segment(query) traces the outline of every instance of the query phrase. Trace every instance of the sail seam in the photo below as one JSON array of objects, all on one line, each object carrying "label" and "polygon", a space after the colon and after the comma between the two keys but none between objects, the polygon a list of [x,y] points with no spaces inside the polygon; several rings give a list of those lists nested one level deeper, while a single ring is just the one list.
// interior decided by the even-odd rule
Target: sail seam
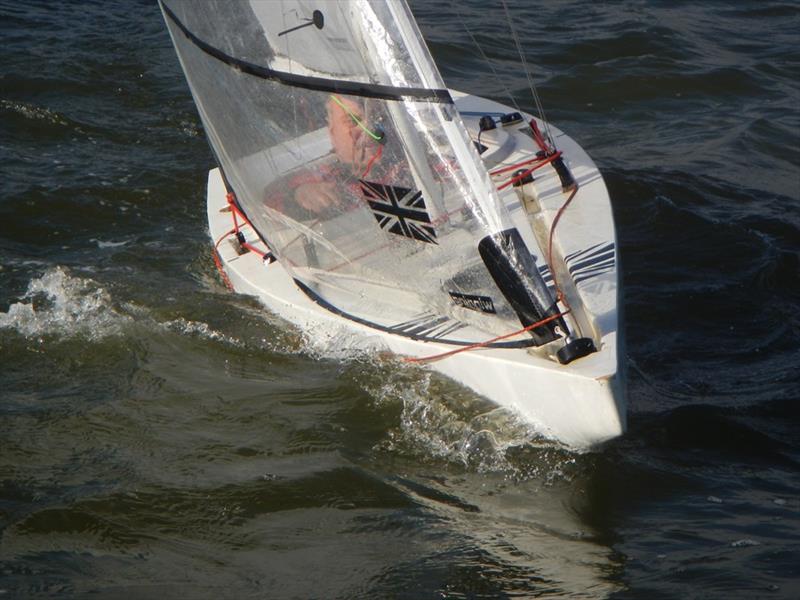
[{"label": "sail seam", "polygon": [[195,46],[210,56],[246,74],[298,88],[370,98],[399,101],[410,99],[448,104],[454,103],[449,91],[445,89],[435,89],[412,87],[401,87],[300,75],[275,70],[231,56],[196,36],[163,1],[159,0],[163,12]]}]

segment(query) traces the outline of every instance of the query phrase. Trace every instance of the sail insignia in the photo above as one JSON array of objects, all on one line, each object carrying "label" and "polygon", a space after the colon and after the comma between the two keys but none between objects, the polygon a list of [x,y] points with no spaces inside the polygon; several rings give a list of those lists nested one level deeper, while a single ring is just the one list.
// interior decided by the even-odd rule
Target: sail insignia
[{"label": "sail insignia", "polygon": [[411,238],[423,242],[436,244],[436,235],[421,192],[407,188],[381,184],[360,180],[362,192],[374,214],[381,228],[395,234]]}]

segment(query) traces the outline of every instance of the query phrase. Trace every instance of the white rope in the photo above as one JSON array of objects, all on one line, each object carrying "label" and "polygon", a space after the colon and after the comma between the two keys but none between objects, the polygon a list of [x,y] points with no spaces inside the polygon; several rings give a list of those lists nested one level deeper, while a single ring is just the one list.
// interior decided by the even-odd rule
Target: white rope
[{"label": "white rope", "polygon": [[509,88],[503,81],[494,67],[492,60],[488,56],[467,24],[458,8],[458,4],[455,0],[451,0],[451,7],[455,12],[459,20],[491,71],[496,82],[501,86],[515,108],[521,113],[521,109]]},{"label": "white rope", "polygon": [[540,118],[544,124],[545,134],[554,150],[556,149],[555,143],[550,131],[548,122],[545,116],[544,110],[527,65],[521,44],[514,28],[508,8],[505,0],[501,0],[512,37],[513,38],[523,66],[532,96],[536,105]]}]

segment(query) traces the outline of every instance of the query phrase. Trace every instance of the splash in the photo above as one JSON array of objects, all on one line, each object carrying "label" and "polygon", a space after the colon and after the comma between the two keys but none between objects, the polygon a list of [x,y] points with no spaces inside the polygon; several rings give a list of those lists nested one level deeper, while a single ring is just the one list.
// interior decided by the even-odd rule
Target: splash
[{"label": "splash", "polygon": [[30,281],[26,292],[17,303],[11,304],[7,313],[0,313],[0,329],[11,329],[28,338],[50,335],[59,335],[67,337],[80,336],[95,340],[120,333],[122,327],[131,320],[128,316],[118,313],[113,306],[109,293],[91,280],[72,276],[62,267],[49,268],[41,277]]},{"label": "splash", "polygon": [[135,330],[144,328],[147,337],[156,332],[169,332],[183,337],[205,339],[228,347],[285,351],[278,343],[272,344],[265,338],[258,340],[245,340],[229,332],[216,329],[206,322],[180,317],[164,320],[157,317],[150,308],[123,300],[114,300],[109,292],[93,280],[76,276],[63,266],[48,267],[41,276],[31,280],[25,293],[4,312],[0,312],[0,330],[12,330],[29,339],[48,337],[58,337],[68,339],[79,337],[91,341],[97,341],[115,335],[137,335]]},{"label": "splash", "polygon": [[399,422],[375,448],[380,451],[448,462],[481,472],[522,473],[509,457],[519,447],[537,443],[541,439],[535,430],[509,411],[498,407],[466,388],[429,370],[401,362],[388,348],[380,336],[366,336],[346,326],[329,325],[324,327],[300,329],[300,351],[317,360],[331,360],[341,362],[355,384],[368,393],[376,407],[402,406]]},{"label": "splash", "polygon": [[563,463],[575,460],[560,444],[543,438],[535,428],[511,411],[499,407],[450,379],[426,369],[404,363],[389,351],[384,341],[377,336],[370,337],[354,332],[348,326],[327,326],[322,328],[300,330],[300,351],[315,359],[339,361],[358,386],[368,393],[376,407],[401,406],[399,422],[376,447],[378,451],[448,462],[476,472],[500,472],[515,479],[542,478],[553,481],[566,478]]},{"label": "splash", "polygon": [[162,324],[164,328],[189,337],[198,337],[238,348],[245,348],[245,343],[239,339],[214,329],[208,324],[203,322],[190,320],[180,317],[180,318],[168,321]]},{"label": "splash", "polygon": [[300,329],[302,338],[301,340],[303,351],[313,358],[335,360],[350,363],[357,362],[380,363],[380,357],[386,353],[387,345],[377,336],[371,336],[355,332],[349,326],[329,324],[321,327],[305,328]]},{"label": "splash", "polygon": [[378,404],[400,403],[402,407],[399,423],[378,446],[378,450],[430,458],[456,464],[476,472],[502,472],[510,476],[518,476],[521,472],[513,457],[515,449],[538,442],[537,432],[510,411],[493,405],[473,392],[435,373],[415,367],[393,365],[384,368],[384,372],[378,379],[381,383],[377,385],[367,383],[364,387]]}]

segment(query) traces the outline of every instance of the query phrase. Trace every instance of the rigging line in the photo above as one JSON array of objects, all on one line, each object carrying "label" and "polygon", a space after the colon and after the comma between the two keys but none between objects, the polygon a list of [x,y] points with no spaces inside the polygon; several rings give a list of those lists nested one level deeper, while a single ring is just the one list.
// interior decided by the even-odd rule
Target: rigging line
[{"label": "rigging line", "polygon": [[517,336],[537,328],[566,315],[572,310],[568,308],[563,311],[545,318],[532,324],[510,333],[498,336],[482,342],[475,343],[456,349],[433,355],[422,357],[404,357],[400,360],[407,363],[423,363],[435,361],[457,354],[468,351],[484,348],[493,348],[492,344],[502,340]]},{"label": "rigging line", "polygon": [[563,214],[576,195],[579,188],[576,186],[557,212],[550,227],[548,246],[548,253],[547,262],[549,267],[552,280],[555,289],[557,293],[557,301],[562,302],[568,311],[571,311],[571,307],[563,291],[559,285],[557,279],[553,261],[553,250],[554,234],[557,226]]},{"label": "rigging line", "polygon": [[364,171],[361,176],[362,179],[367,177],[372,168],[373,164],[378,160],[379,160],[382,154],[383,146],[379,144],[376,151],[368,162],[366,166]]},{"label": "rigging line", "polygon": [[550,228],[548,251],[548,263],[554,287],[557,293],[556,302],[561,302],[566,308],[556,314],[551,315],[523,328],[504,335],[498,336],[485,341],[472,344],[456,349],[424,357],[402,357],[403,362],[412,363],[423,363],[435,361],[460,353],[487,347],[501,340],[520,335],[551,322],[572,312],[572,309],[563,291],[559,286],[554,269],[552,268],[553,248],[553,238],[556,227],[562,215],[577,193],[577,187],[562,205],[558,211]]},{"label": "rigging line", "polygon": [[511,34],[521,59],[528,83],[541,120],[543,121],[547,136],[553,148],[557,149],[555,145],[553,136],[551,134],[548,122],[545,116],[544,109],[530,74],[520,41],[516,31],[514,28],[506,0],[501,0]]},{"label": "rigging line", "polygon": [[[539,162],[531,167],[527,168],[523,172],[513,176],[508,180],[500,185],[496,186],[499,191],[515,183],[524,179],[534,171],[547,164],[549,164],[561,157],[561,151],[556,151],[555,153]],[[491,174],[496,175],[497,173]]]},{"label": "rigging line", "polygon": [[513,105],[517,110],[518,112],[522,112],[520,107],[510,90],[510,89],[499,76],[491,60],[485,52],[475,36],[468,26],[459,10],[455,0],[451,0],[451,6],[455,12],[461,24],[468,34],[484,60],[490,69],[497,83],[501,86]]}]

